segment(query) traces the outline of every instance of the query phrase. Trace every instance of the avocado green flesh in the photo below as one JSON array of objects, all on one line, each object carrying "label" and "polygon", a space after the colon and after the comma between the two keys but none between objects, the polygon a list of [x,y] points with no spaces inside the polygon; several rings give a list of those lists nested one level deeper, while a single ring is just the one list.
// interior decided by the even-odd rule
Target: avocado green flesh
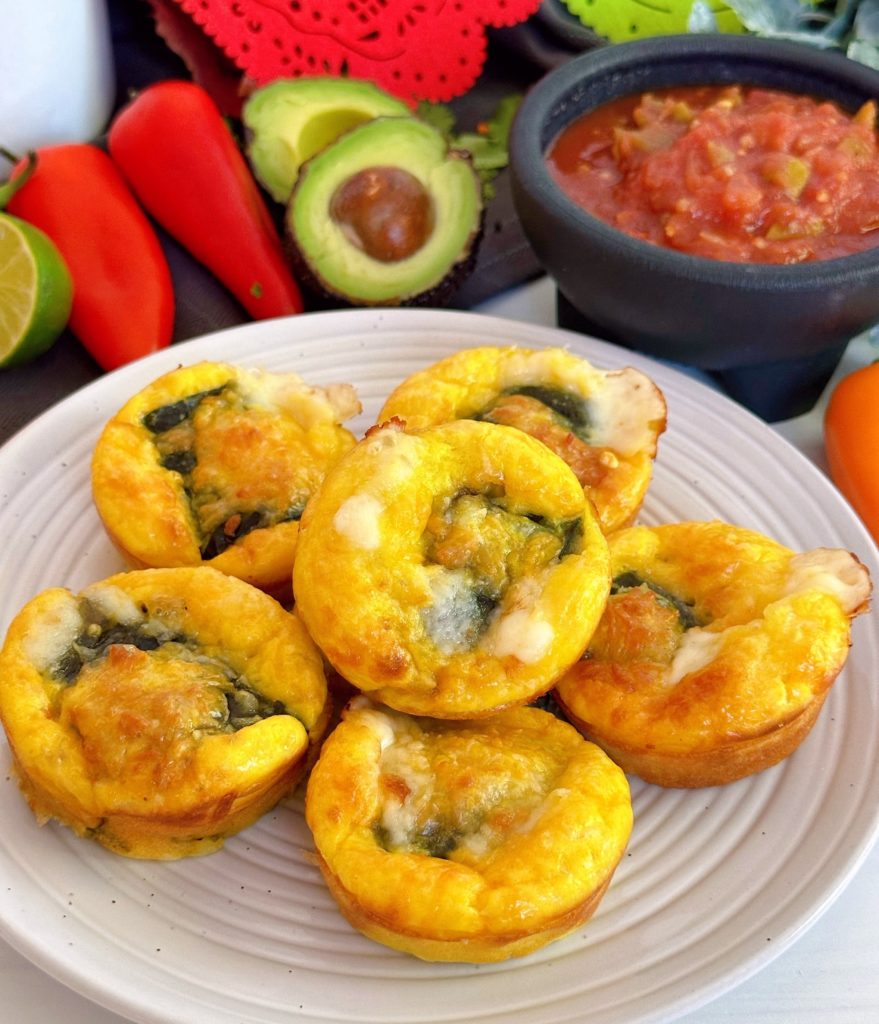
[{"label": "avocado green flesh", "polygon": [[386,93],[370,82],[328,78],[282,79],[256,90],[243,107],[242,118],[248,137],[247,154],[254,172],[271,196],[280,203],[287,203],[302,164],[352,128],[379,116],[406,117],[411,113],[404,102]]},{"label": "avocado green flesh", "polygon": [[[400,304],[434,288],[469,259],[481,228],[482,208],[481,183],[466,155],[448,148],[445,138],[428,124],[411,118],[378,118],[353,129],[312,158],[303,168],[288,206],[286,225],[292,242],[308,273],[325,292],[354,304]],[[405,258],[390,262],[375,259],[352,242],[349,231],[332,217],[333,197],[353,177],[373,167],[402,168],[420,182],[431,199],[433,228],[422,245]]]}]

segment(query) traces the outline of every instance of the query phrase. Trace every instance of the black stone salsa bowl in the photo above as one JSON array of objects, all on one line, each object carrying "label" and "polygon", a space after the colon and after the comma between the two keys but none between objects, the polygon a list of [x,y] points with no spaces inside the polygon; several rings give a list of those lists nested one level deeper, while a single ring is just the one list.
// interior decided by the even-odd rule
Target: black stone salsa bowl
[{"label": "black stone salsa bowl", "polygon": [[537,257],[558,286],[559,322],[648,354],[710,371],[735,398],[769,420],[778,420],[804,412],[815,403],[850,339],[879,321],[879,247],[854,255],[791,265],[743,264],[688,255],[632,238],[585,212],[559,188],[547,168],[545,155],[558,134],[578,116],[614,98],[669,86],[723,84],[759,85],[831,100],[853,112],[866,100],[879,97],[879,72],[836,53],[797,43],[742,36],[713,34],[659,37],[604,47],[581,54],[543,77],[527,95],[515,119],[510,140],[511,183],[516,211]]}]

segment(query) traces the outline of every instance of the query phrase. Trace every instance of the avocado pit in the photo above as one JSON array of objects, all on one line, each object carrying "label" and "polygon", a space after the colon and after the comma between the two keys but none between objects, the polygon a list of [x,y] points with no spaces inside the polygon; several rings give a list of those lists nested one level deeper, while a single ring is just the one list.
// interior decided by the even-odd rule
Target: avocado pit
[{"label": "avocado pit", "polygon": [[330,205],[330,216],[343,232],[350,243],[374,259],[384,263],[393,263],[414,255],[429,239],[435,224],[434,207],[429,193],[419,179],[403,168],[391,166],[376,166],[363,169],[342,182],[333,194]]}]

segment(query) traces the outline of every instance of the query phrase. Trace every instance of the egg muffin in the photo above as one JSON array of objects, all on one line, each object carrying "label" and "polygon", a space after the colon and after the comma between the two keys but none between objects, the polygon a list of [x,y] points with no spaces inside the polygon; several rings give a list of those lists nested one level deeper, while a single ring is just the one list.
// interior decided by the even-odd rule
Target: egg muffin
[{"label": "egg muffin", "polygon": [[479,721],[453,722],[413,717],[380,708],[360,696],[346,709],[343,720],[328,739],[308,782],[305,816],[314,836],[320,869],[344,916],[355,928],[376,941],[427,960],[489,962],[528,954],[580,927],[595,911],[623,854],[632,829],[632,809],[626,776],[600,750],[555,716],[533,707],[509,709]]},{"label": "egg muffin", "polygon": [[530,700],[544,691],[583,653],[604,606],[610,583],[607,544],[594,512],[569,466],[539,442],[514,428],[473,421],[457,421],[409,434],[396,421],[374,429],[329,472],[304,513],[294,573],[294,600],[306,626],[332,666],[353,685],[399,711],[448,718],[471,718]]},{"label": "egg muffin", "polygon": [[322,658],[298,619],[264,592],[209,567],[133,570],[92,584],[76,595],[64,588],[51,588],[34,597],[13,620],[0,655],[0,713],[22,790],[40,822],[53,818],[117,853],[136,858],[169,859],[213,852],[229,836],[255,821],[295,785],[315,753],[329,713]]},{"label": "egg muffin", "polygon": [[482,347],[460,351],[407,378],[390,394],[379,416],[379,422],[397,416],[414,429],[458,419],[478,419],[516,427],[541,440],[569,464],[594,505],[605,533],[626,526],[634,520],[650,482],[658,440],[666,425],[666,405],[662,393],[646,375],[631,367],[610,371],[598,370],[586,360],[558,347],[536,350],[512,347]]},{"label": "egg muffin", "polygon": [[555,694],[560,705],[585,736],[600,744],[621,767],[649,782],[676,787],[700,787],[727,783],[762,770],[791,755],[813,727],[829,689],[848,658],[851,619],[866,609],[872,586],[866,567],[845,550],[824,548],[798,553],[754,531],[716,521],[679,523],[625,529],[609,539],[614,582],[605,612],[585,655],[557,684]]},{"label": "egg muffin", "polygon": [[328,469],[354,442],[354,436],[340,424],[361,410],[353,387],[339,384],[326,389],[309,387],[296,374],[274,374],[221,363],[204,362],[174,370],[155,380],[128,401],[106,425],[96,445],[91,466],[93,499],[106,530],[133,568],[209,565],[284,598],[288,597],[300,519],[306,501]]}]

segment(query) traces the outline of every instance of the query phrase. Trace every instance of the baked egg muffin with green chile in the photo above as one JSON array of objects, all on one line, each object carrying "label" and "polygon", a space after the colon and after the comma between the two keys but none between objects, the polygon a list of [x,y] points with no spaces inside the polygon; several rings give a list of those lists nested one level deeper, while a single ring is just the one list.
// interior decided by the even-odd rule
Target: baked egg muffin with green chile
[{"label": "baked egg muffin with green chile", "polygon": [[119,854],[135,858],[170,859],[210,853],[273,806],[302,777],[327,723],[329,708],[322,659],[299,620],[262,591],[208,567],[132,570],[92,584],[76,595],[61,587],[42,591],[13,620],[0,655],[0,711],[21,788],[39,822],[54,819]]},{"label": "baked egg muffin with green chile", "polygon": [[605,372],[560,347],[535,350],[513,347],[482,347],[463,350],[411,375],[390,394],[379,415],[379,422],[398,416],[413,430],[458,419],[478,419],[519,428],[543,442],[570,465],[596,509],[606,533],[630,524],[639,510],[650,481],[659,437],[666,425],[666,405],[662,393],[648,377],[632,367]]},{"label": "baked egg muffin with green chile", "polygon": [[547,447],[521,431],[491,423],[463,420],[409,433],[396,421],[375,428],[330,470],[303,515],[294,575],[295,604],[308,630],[333,667],[353,685],[396,710],[442,718],[475,718],[538,697],[583,653],[603,609],[610,583],[607,544],[593,509],[571,469]]},{"label": "baked egg muffin with green chile", "polygon": [[328,468],[355,443],[353,435],[341,424],[361,410],[354,389],[345,383],[323,389],[310,386],[293,373],[270,373],[217,362],[203,362],[173,370],[152,382],[129,400],[107,423],[95,447],[91,469],[93,496],[98,513],[111,538],[134,568],[209,565],[283,598],[288,597],[300,519],[304,505]]},{"label": "baked egg muffin with green chile", "polygon": [[607,607],[585,655],[558,681],[554,695],[572,723],[588,738],[602,746],[623,769],[650,782],[677,788],[724,784],[765,769],[790,755],[807,735],[848,655],[852,619],[867,609],[872,586],[867,569],[847,550],[824,548],[798,553],[754,531],[716,521],[678,523],[625,529],[609,537],[613,583]]},{"label": "baked egg muffin with green chile", "polygon": [[555,716],[534,707],[511,708],[477,721],[453,722],[402,715],[358,697],[344,710],[342,721],[328,738],[309,779],[305,817],[314,837],[319,867],[345,918],[364,935],[393,948],[432,961],[490,962],[526,955],[578,928],[594,913],[626,848],[633,824],[629,787],[623,772],[600,750]]}]

